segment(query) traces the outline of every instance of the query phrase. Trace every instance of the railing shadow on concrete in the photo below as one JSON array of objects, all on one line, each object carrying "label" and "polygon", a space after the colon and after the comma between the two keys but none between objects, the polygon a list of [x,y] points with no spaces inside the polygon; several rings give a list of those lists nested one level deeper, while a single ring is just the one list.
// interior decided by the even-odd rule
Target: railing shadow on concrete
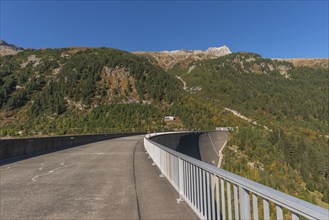
[{"label": "railing shadow on concrete", "polygon": [[171,132],[169,133],[159,133],[147,134],[144,138],[144,144],[146,151],[160,170],[162,176],[165,176],[179,194],[179,198],[177,201],[185,201],[201,219],[275,219],[298,219],[302,217],[309,219],[329,219],[329,210],[325,209],[258,183],[234,174],[201,161],[178,152],[151,140],[153,136],[176,133],[178,132]]}]

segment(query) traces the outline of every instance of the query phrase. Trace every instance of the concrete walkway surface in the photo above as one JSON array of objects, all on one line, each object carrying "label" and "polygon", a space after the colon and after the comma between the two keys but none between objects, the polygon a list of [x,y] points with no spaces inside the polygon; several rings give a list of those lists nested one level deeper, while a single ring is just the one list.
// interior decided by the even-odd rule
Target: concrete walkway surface
[{"label": "concrete walkway surface", "polygon": [[1,202],[0,213],[0,220],[25,219],[128,219],[194,219],[198,218],[185,202],[177,203],[178,194],[166,179],[159,177],[160,171],[156,166],[152,166],[152,160],[148,158],[143,146],[143,136],[134,136],[130,137],[119,138],[80,146],[0,166],[0,198]]}]

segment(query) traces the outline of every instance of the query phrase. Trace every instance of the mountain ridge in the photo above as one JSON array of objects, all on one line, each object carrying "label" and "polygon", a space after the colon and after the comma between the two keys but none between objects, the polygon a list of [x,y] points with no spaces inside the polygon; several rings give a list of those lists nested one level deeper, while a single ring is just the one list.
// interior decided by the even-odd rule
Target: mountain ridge
[{"label": "mountain ridge", "polygon": [[[219,47],[210,47],[205,50],[193,50],[181,49],[169,51],[168,50],[160,51],[134,51],[130,53],[132,53],[143,56],[147,58],[154,64],[158,65],[164,69],[167,70],[174,67],[175,65],[179,64],[183,66],[186,66],[194,61],[212,59],[227,55],[232,53],[229,47],[224,45]],[[290,62],[297,67],[316,67],[329,68],[329,58],[269,58],[274,60]],[[12,44],[8,43],[4,40],[0,40],[0,57],[10,55],[14,55],[26,49]],[[67,49],[71,49],[74,51],[79,51],[89,49],[97,49],[94,47],[72,46],[70,47],[64,47]]]},{"label": "mountain ridge", "polygon": [[156,52],[157,51],[146,52],[148,51],[137,51],[132,53],[140,55],[147,57],[152,62],[158,65],[166,70],[171,68],[180,63],[184,65],[188,65],[190,63],[194,61],[201,60],[212,59],[227,55],[231,53],[230,49],[227,46],[223,45],[225,46],[217,47],[210,47],[206,50],[186,50],[184,49],[169,51],[168,50]]},{"label": "mountain ridge", "polygon": [[24,48],[16,46],[17,45],[7,43],[6,41],[2,40],[0,40],[0,57],[2,56],[11,55],[18,54],[16,53],[20,52],[24,50]]},{"label": "mountain ridge", "polygon": [[225,45],[218,47],[209,47],[208,49],[204,50],[190,50],[186,49],[170,50],[172,51],[167,50],[159,51],[135,51],[132,53],[142,53],[146,52],[157,53],[163,53],[176,54],[180,53],[182,54],[186,53],[193,54],[197,54],[202,53],[211,54],[220,52],[221,53],[231,53],[230,48]]}]

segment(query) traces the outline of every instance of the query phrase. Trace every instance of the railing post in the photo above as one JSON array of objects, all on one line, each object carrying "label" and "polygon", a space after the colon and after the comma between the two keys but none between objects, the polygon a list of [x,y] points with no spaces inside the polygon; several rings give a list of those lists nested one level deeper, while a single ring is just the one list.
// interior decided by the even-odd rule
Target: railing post
[{"label": "railing post", "polygon": [[254,220],[258,220],[259,219],[258,216],[258,200],[257,195],[253,194],[252,193],[253,208],[253,214]]},{"label": "railing post", "polygon": [[204,170],[202,170],[203,187],[203,198],[202,196],[203,204],[203,214],[207,219],[207,201],[206,186],[207,188],[206,181],[206,171]]},{"label": "railing post", "polygon": [[215,210],[216,212],[215,201],[215,176],[212,174],[210,174],[211,180],[210,178],[211,186],[211,195],[212,211],[212,219],[215,219],[216,217]]},{"label": "railing post", "polygon": [[221,197],[222,209],[222,213],[223,219],[226,219],[226,211],[225,196],[225,184],[223,179],[220,180],[221,184],[220,183],[221,187]]},{"label": "railing post", "polygon": [[211,216],[211,200],[210,196],[211,184],[210,175],[207,171],[206,174],[206,182],[207,198],[207,219],[212,219]]},{"label": "railing post", "polygon": [[231,187],[229,182],[227,180],[227,201],[228,215],[228,219],[231,220],[232,220],[232,212],[231,197]]},{"label": "railing post", "polygon": [[249,193],[248,191],[244,189],[240,186],[239,188],[240,194],[240,205],[241,215],[241,219],[250,219],[250,198]]},{"label": "railing post", "polygon": [[183,170],[183,160],[180,158],[178,158],[178,173],[179,185],[178,183],[179,187],[179,199],[177,201],[178,203],[182,201],[183,201],[184,195],[184,187]]},{"label": "railing post", "polygon": [[161,172],[160,177],[164,177],[163,172],[164,174],[164,163],[165,165],[164,160],[164,151],[160,151],[160,167],[159,167]]},{"label": "railing post", "polygon": [[201,168],[199,168],[199,209],[202,216],[204,216],[204,201],[203,197],[204,199],[203,192],[203,172]]},{"label": "railing post", "polygon": [[220,210],[220,195],[219,191],[220,193],[219,186],[219,177],[217,176],[215,176],[216,182],[216,201],[217,205],[216,203],[217,216],[217,220],[218,220],[222,219],[219,217],[221,217]]},{"label": "railing post", "polygon": [[277,205],[276,208],[276,219],[279,220],[283,220],[283,211],[281,206]]},{"label": "railing post", "polygon": [[270,218],[270,217],[269,202],[265,199],[263,199],[263,204],[264,216],[264,220],[269,220]]},{"label": "railing post", "polygon": [[239,210],[238,201],[239,203],[238,196],[238,189],[236,185],[233,185],[234,195],[234,206],[235,216],[235,220],[239,220]]},{"label": "railing post", "polygon": [[195,208],[195,211],[197,211],[197,198],[196,200],[197,195],[195,194],[197,194],[196,181],[196,170],[194,165],[192,165],[193,181],[193,204]]}]

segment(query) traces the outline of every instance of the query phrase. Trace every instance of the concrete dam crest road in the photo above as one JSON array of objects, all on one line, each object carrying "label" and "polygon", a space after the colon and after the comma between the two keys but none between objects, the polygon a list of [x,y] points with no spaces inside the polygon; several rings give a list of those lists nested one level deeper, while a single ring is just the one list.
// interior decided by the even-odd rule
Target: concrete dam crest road
[{"label": "concrete dam crest road", "polygon": [[0,220],[25,219],[156,219],[197,219],[197,217],[185,202],[177,203],[178,194],[166,179],[158,177],[161,173],[157,167],[152,165],[152,161],[144,151],[143,135],[135,136],[114,139],[83,145],[4,165],[0,167],[0,193],[1,203]]}]

